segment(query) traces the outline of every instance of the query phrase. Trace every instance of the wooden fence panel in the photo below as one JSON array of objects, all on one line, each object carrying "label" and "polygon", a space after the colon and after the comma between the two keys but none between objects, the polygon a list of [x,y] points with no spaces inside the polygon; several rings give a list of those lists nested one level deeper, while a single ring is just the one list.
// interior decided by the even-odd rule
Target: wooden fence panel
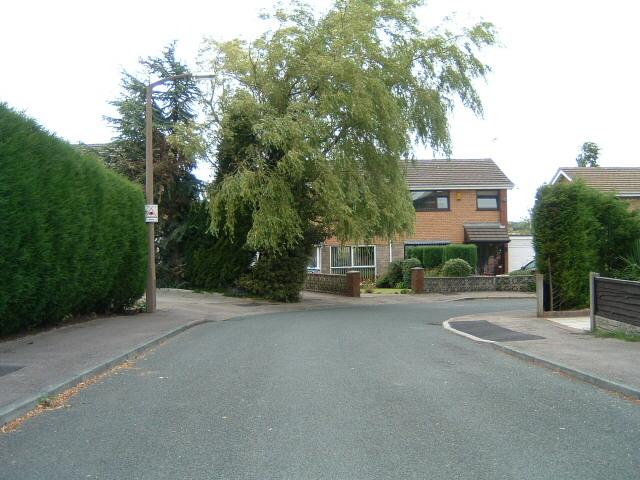
[{"label": "wooden fence panel", "polygon": [[595,278],[595,304],[594,306],[596,315],[639,327],[640,327],[640,282],[636,282],[600,277]]}]

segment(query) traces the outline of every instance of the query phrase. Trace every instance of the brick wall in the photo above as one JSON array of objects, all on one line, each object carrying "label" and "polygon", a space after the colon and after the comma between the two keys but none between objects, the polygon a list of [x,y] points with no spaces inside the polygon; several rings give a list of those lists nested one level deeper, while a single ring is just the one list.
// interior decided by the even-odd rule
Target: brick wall
[{"label": "brick wall", "polygon": [[[501,210],[478,210],[476,202],[476,190],[459,190],[450,192],[450,210],[438,212],[416,212],[415,233],[408,240],[448,240],[454,243],[464,243],[464,223],[481,222],[501,222]],[[506,190],[500,191],[503,214],[506,219]]]},{"label": "brick wall", "polygon": [[329,293],[346,294],[347,286],[347,277],[344,275],[322,274],[316,273],[308,273],[305,279],[304,289],[306,290],[318,292]]},{"label": "brick wall", "polygon": [[477,276],[472,276],[468,277],[425,277],[424,289],[425,293],[443,293],[443,294],[464,292],[487,291],[503,291],[530,292],[535,290],[535,282],[533,276],[509,276],[499,277]]}]

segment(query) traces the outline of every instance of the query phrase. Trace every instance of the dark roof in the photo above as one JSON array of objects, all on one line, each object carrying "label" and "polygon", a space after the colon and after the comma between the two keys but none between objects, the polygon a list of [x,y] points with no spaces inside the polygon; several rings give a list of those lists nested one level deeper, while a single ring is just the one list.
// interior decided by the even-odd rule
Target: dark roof
[{"label": "dark roof", "polygon": [[449,189],[512,189],[514,185],[505,175],[492,159],[449,159],[435,160],[418,160],[406,163],[406,177],[410,191],[424,189],[428,190]]},{"label": "dark roof", "polygon": [[622,195],[640,195],[640,167],[564,167],[559,169],[551,183],[556,183],[563,175],[571,181],[581,179],[587,185],[603,192],[615,192]]},{"label": "dark roof", "polygon": [[509,235],[505,226],[498,223],[469,223],[464,224],[465,236],[465,241],[473,243],[505,243],[510,241]]}]

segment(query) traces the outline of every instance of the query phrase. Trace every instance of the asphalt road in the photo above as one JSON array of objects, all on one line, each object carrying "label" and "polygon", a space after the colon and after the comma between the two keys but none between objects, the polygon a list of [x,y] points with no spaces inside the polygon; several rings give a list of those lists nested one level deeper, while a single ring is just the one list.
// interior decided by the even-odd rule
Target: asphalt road
[{"label": "asphalt road", "polygon": [[0,479],[453,479],[636,479],[640,477],[640,405],[530,364],[446,331],[439,324],[449,317],[480,312],[533,308],[532,301],[493,300],[349,308],[247,317],[197,327],[165,343],[129,369],[81,392],[69,402],[71,407],[45,413],[25,423],[18,432],[0,435]]}]

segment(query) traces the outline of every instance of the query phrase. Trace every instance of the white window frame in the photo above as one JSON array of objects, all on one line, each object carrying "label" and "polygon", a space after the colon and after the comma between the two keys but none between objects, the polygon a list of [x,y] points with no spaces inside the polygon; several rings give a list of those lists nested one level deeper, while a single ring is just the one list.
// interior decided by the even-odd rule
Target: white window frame
[{"label": "white window frame", "polygon": [[314,247],[315,251],[315,253],[311,256],[314,257],[315,255],[316,262],[316,266],[315,268],[308,266],[307,269],[309,271],[316,272],[320,272],[322,267],[321,261],[322,257],[322,246],[319,245]]},{"label": "white window frame", "polygon": [[[368,244],[361,244],[357,245],[332,245],[330,251],[330,269],[339,268],[374,268],[377,273],[377,252],[376,245]],[[362,247],[373,247],[373,265],[354,265],[354,248],[360,248]],[[341,267],[334,266],[334,253],[333,247],[350,247],[350,265]]]}]

